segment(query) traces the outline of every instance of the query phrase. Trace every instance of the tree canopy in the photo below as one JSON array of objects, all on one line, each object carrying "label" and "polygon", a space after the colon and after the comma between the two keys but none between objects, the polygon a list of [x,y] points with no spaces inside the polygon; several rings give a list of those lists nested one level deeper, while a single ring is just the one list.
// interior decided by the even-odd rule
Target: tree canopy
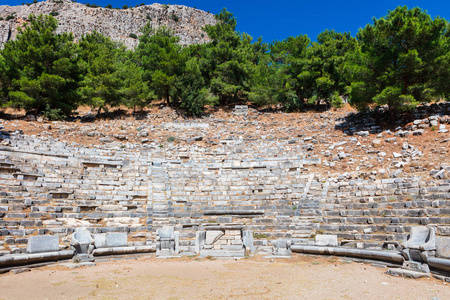
[{"label": "tree canopy", "polygon": [[[348,69],[351,78],[350,91],[350,99],[352,104],[359,108],[363,108],[373,104],[382,105],[387,105],[392,111],[407,110],[421,102],[427,102],[447,96],[448,92],[439,87],[439,76],[440,65],[448,55],[448,51],[445,40],[448,23],[443,19],[438,18],[432,19],[425,11],[418,8],[409,9],[404,6],[388,12],[387,16],[373,20],[373,24],[369,24],[358,32],[357,37],[359,44],[357,50],[349,56]],[[447,71],[441,70],[444,75]]]},{"label": "tree canopy", "polygon": [[153,28],[150,21],[142,30],[137,48],[130,49],[97,32],[86,34],[76,44],[71,33],[56,34],[57,20],[51,16],[29,16],[29,22],[21,29],[16,40],[7,42],[0,52],[0,105],[21,108],[37,114],[43,113],[52,118],[65,117],[80,105],[88,105],[99,111],[122,105],[135,109],[145,107],[155,100],[161,100],[191,116],[201,115],[207,105],[228,105],[240,103],[250,104],[258,107],[277,105],[289,112],[306,108],[341,106],[348,99],[350,104],[360,109],[386,104],[392,114],[410,109],[421,102],[437,101],[449,98],[450,88],[447,82],[450,70],[449,22],[440,18],[432,19],[427,12],[419,8],[409,9],[405,6],[400,6],[364,27],[353,38],[350,33],[325,30],[313,41],[306,35],[291,36],[281,41],[266,43],[260,38],[254,39],[250,35],[236,31],[237,22],[233,14],[224,9],[216,17],[219,23],[203,28],[211,41],[205,44],[182,47],[177,36],[167,27]]}]

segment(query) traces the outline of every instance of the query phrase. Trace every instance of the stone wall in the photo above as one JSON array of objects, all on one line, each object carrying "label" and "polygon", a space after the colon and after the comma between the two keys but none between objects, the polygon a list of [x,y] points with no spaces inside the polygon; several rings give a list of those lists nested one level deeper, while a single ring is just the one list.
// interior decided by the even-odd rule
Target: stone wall
[{"label": "stone wall", "polygon": [[352,180],[343,175],[330,177],[309,172],[307,166],[320,163],[320,159],[307,158],[300,145],[282,145],[278,142],[264,142],[240,145],[238,152],[233,144],[213,150],[191,145],[183,150],[147,145],[131,148],[124,146],[104,145],[90,148],[76,145],[69,145],[50,138],[27,137],[18,132],[2,138],[10,145],[0,146],[0,252],[5,253],[17,253],[23,251],[30,236],[46,234],[60,235],[63,244],[68,247],[69,235],[78,227],[86,227],[94,233],[127,232],[129,245],[150,245],[155,243],[156,231],[167,225],[174,226],[180,233],[180,252],[194,253],[196,232],[207,225],[218,224],[240,224],[243,230],[253,232],[256,251],[270,251],[270,240],[284,238],[306,242],[323,233],[337,234],[340,243],[352,247],[367,248],[380,247],[392,241],[404,241],[411,226],[424,225],[436,226],[438,235],[450,235],[450,183],[448,179],[423,180],[418,177],[362,180]]}]

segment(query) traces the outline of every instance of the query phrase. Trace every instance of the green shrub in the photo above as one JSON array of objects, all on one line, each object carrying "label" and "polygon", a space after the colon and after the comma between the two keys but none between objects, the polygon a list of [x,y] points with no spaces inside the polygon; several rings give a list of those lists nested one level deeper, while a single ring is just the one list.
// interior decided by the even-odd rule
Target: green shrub
[{"label": "green shrub", "polygon": [[105,6],[105,8],[110,9],[112,9],[112,5],[110,4],[109,4]]},{"label": "green shrub", "polygon": [[8,21],[12,19],[15,19],[15,16],[11,14],[12,15],[8,15],[6,18],[6,21]]},{"label": "green shrub", "polygon": [[179,21],[179,17],[174,13],[172,13],[171,18],[173,21],[178,22]]},{"label": "green shrub", "polygon": [[344,102],[337,91],[331,95],[330,100],[331,105],[336,108],[341,108],[343,107],[345,103]]},{"label": "green shrub", "polygon": [[268,237],[268,235],[264,234],[262,234],[254,233],[253,236],[254,239],[267,239]]},{"label": "green shrub", "polygon": [[50,108],[50,106],[48,103],[46,106],[46,109],[43,111],[44,115],[48,120],[53,121],[64,120],[66,117],[62,110],[59,108]]},{"label": "green shrub", "polygon": [[128,9],[128,5],[123,5],[122,9]]},{"label": "green shrub", "polygon": [[51,11],[53,12],[50,12],[50,15],[55,17],[59,15],[59,12],[55,11]]},{"label": "green shrub", "polygon": [[129,36],[130,37],[134,39],[138,39],[137,35],[133,33],[130,33]]}]

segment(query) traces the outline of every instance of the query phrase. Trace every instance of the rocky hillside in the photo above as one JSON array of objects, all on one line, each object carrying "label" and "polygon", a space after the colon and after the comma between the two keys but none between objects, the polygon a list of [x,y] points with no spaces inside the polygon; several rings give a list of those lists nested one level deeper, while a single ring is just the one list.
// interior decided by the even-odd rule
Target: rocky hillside
[{"label": "rocky hillside", "polygon": [[18,27],[24,24],[30,14],[52,14],[59,20],[58,32],[73,32],[76,39],[95,30],[110,37],[114,40],[123,42],[129,48],[135,47],[138,43],[137,39],[130,37],[130,34],[141,35],[140,30],[150,19],[153,27],[166,26],[171,28],[179,38],[182,45],[198,44],[208,42],[209,38],[202,29],[206,25],[213,25],[217,22],[212,14],[197,9],[179,5],[169,5],[155,4],[126,9],[91,8],[79,3],[75,3],[67,0],[49,0],[42,2],[19,6],[0,6],[0,49],[9,40],[15,38],[18,32]]}]

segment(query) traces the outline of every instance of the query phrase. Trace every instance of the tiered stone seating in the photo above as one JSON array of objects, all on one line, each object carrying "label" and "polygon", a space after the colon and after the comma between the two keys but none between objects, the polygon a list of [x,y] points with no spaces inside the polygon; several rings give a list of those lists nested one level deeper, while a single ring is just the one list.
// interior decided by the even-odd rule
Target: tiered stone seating
[{"label": "tiered stone seating", "polygon": [[12,146],[0,148],[0,239],[10,251],[21,251],[31,235],[60,234],[62,243],[67,243],[66,237],[78,227],[87,227],[92,233],[127,232],[129,245],[154,245],[156,231],[166,226],[175,226],[180,235],[180,252],[194,253],[196,232],[201,224],[218,223],[243,223],[243,230],[253,231],[255,235],[255,246],[265,250],[270,244],[271,239],[288,238],[297,241],[306,241],[321,233],[337,234],[340,242],[348,246],[363,247],[379,247],[387,242],[404,240],[412,225],[432,225],[437,227],[437,233],[450,231],[446,225],[450,223],[450,180],[425,181],[419,178],[401,178],[374,180],[350,180],[325,178],[320,174],[309,173],[307,165],[321,163],[317,158],[308,158],[299,147],[267,142],[263,144],[226,144],[214,151],[194,146],[187,149],[137,146],[131,149],[111,146],[91,148],[65,144],[51,139],[47,140],[17,135],[10,138]]}]

